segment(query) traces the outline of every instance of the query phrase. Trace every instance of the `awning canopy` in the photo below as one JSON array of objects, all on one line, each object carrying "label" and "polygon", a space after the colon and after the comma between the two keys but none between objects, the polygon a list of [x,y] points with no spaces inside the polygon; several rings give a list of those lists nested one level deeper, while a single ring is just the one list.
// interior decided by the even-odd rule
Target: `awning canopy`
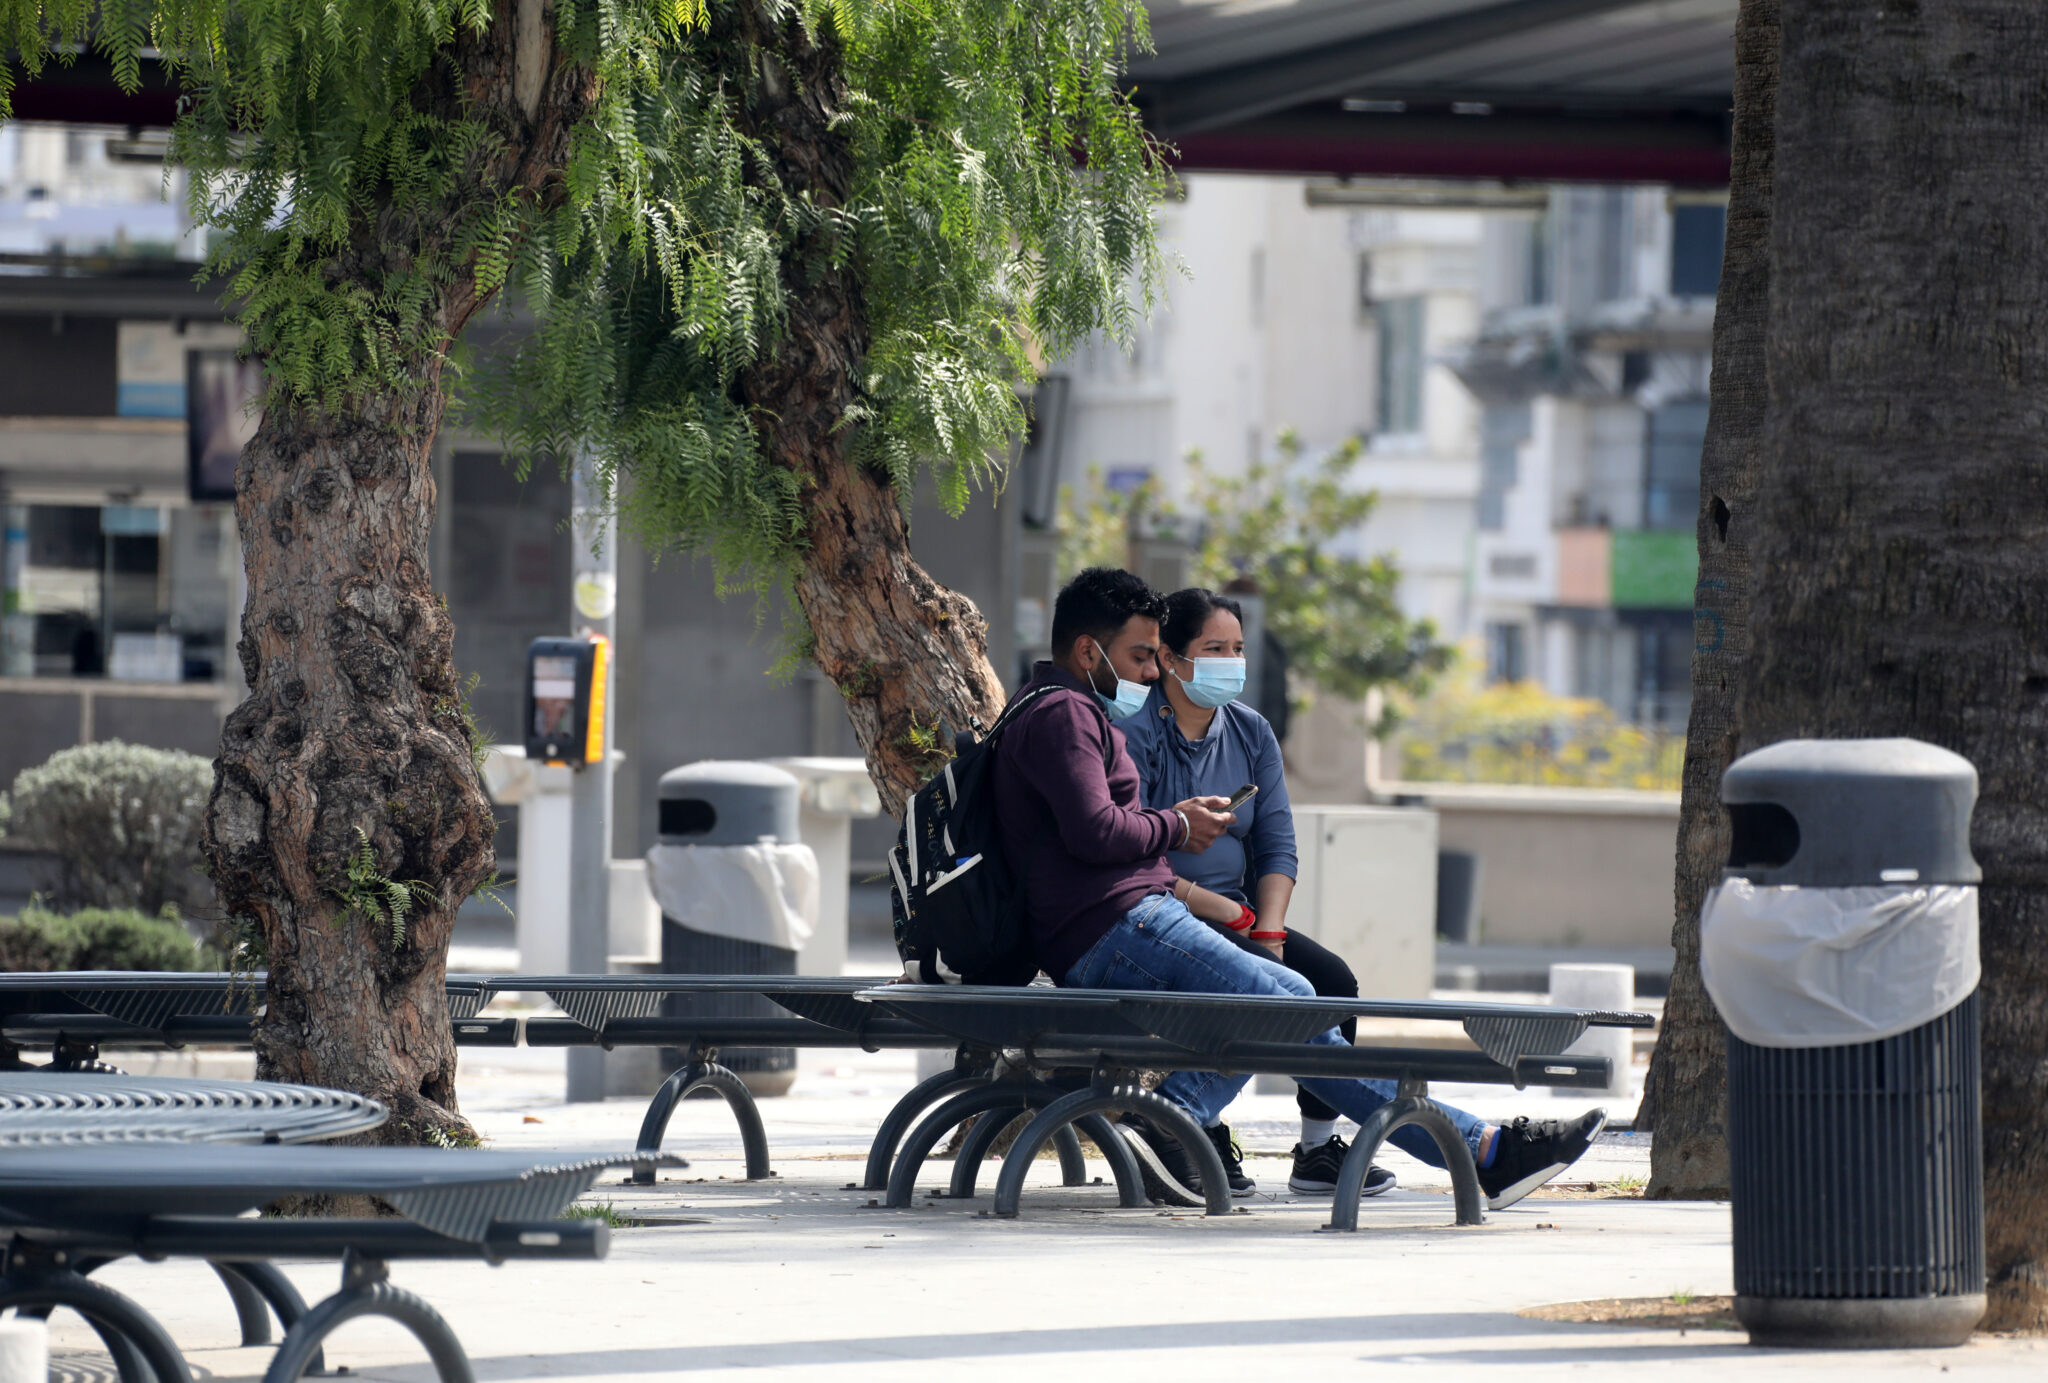
[{"label": "awning canopy", "polygon": [[1157,54],[1133,65],[1136,96],[1155,132],[1178,147],[1182,168],[1335,175],[1408,176],[1726,185],[1736,0],[1147,0]]},{"label": "awning canopy", "polygon": [[[1715,187],[1726,184],[1736,0],[1147,0],[1157,52],[1133,67],[1134,92],[1154,131],[1176,146],[1182,169],[1504,180],[1642,182]],[[104,60],[88,55],[19,85],[12,99],[19,119],[161,127],[175,115],[177,93],[153,61],[144,63],[142,90],[123,94]]]}]

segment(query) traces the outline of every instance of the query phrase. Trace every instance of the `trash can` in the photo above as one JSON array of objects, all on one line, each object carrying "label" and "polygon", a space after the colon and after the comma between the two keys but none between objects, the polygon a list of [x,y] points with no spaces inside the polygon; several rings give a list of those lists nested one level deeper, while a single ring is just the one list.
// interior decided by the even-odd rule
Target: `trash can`
[{"label": "trash can", "polygon": [[[647,854],[647,882],[662,910],[661,971],[672,974],[791,975],[818,919],[819,881],[815,856],[798,838],[798,779],[784,770],[751,761],[705,761],[671,770],[658,783],[657,845]],[[781,1094],[794,1078],[795,1051],[787,1048],[726,1048],[719,1058],[760,1094]],[[665,1001],[665,1014],[780,1018],[789,1015],[766,999],[751,995],[677,996]]]},{"label": "trash can", "polygon": [[1785,741],[1735,761],[1721,788],[1734,827],[1728,869],[1702,914],[1701,967],[1706,986],[1728,1026],[1728,1120],[1736,1311],[1756,1345],[1919,1347],[1963,1344],[1986,1308],[1978,1028],[1977,866],[1968,846],[1977,775],[1968,760],[1918,740]]},{"label": "trash can", "polygon": [[1472,852],[1439,850],[1437,860],[1436,932],[1442,939],[1459,944],[1475,944],[1479,942],[1482,869],[1480,857]]}]

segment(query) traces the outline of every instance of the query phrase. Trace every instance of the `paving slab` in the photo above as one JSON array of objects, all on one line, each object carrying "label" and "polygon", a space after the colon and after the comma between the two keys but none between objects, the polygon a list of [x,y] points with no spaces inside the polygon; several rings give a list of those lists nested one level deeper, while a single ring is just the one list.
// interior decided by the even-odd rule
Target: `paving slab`
[{"label": "paving slab", "polygon": [[[1804,1352],[1755,1350],[1739,1332],[1568,1325],[1524,1319],[1517,1310],[1554,1301],[1730,1292],[1729,1218],[1725,1205],[1646,1203],[1632,1194],[1648,1170],[1647,1138],[1607,1136],[1568,1178],[1586,1189],[1528,1200],[1472,1229],[1454,1229],[1443,1176],[1390,1151],[1404,1189],[1367,1203],[1358,1234],[1323,1231],[1328,1202],[1285,1194],[1286,1150],[1297,1135],[1292,1096],[1246,1096],[1229,1112],[1263,1192],[1229,1217],[1117,1207],[1105,1165],[1090,1162],[1103,1184],[1063,1189],[1051,1158],[1036,1166],[1017,1221],[989,1216],[992,1163],[980,1199],[884,1210],[876,1193],[850,1189],[882,1111],[916,1079],[912,1053],[804,1052],[792,1094],[762,1104],[778,1176],[748,1184],[724,1103],[691,1100],[676,1111],[667,1145],[692,1161],[647,1189],[612,1181],[585,1197],[641,1224],[617,1230],[605,1263],[397,1264],[392,1276],[441,1308],[463,1337],[481,1380],[924,1380],[1042,1378],[1070,1369],[1118,1379],[1423,1378],[1679,1378],[2048,1378],[2048,1341],[1986,1339],[1954,1351]],[[564,1105],[559,1051],[465,1051],[464,1109],[496,1148],[590,1149],[630,1145],[643,1113],[638,1100]],[[162,1316],[204,1377],[257,1380],[272,1351],[237,1348],[233,1310],[212,1275],[199,1265],[120,1263],[103,1276]],[[359,1378],[424,1383],[433,1376],[417,1346],[396,1327],[368,1320],[340,1331],[328,1355]],[[1585,1107],[1536,1092],[1443,1090],[1491,1115]],[[60,1315],[53,1342],[65,1377],[106,1376],[84,1327]],[[310,1300],[332,1289],[332,1264],[287,1266]],[[951,1163],[935,1162],[921,1187],[943,1187]]]}]

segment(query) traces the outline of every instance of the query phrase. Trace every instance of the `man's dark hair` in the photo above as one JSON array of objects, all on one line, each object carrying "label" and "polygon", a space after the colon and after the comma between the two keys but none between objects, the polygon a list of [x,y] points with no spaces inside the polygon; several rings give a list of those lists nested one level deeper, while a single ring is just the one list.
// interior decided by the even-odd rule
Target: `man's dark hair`
[{"label": "man's dark hair", "polygon": [[1062,658],[1070,652],[1077,638],[1086,635],[1105,647],[1135,615],[1159,620],[1163,612],[1163,601],[1142,579],[1125,570],[1096,566],[1081,572],[1056,595],[1052,626],[1052,652]]},{"label": "man's dark hair", "polygon": [[1175,592],[1164,598],[1164,614],[1161,621],[1163,644],[1177,654],[1185,656],[1190,645],[1200,634],[1212,615],[1219,609],[1227,611],[1243,623],[1243,608],[1237,600],[1205,588],[1189,587]]}]

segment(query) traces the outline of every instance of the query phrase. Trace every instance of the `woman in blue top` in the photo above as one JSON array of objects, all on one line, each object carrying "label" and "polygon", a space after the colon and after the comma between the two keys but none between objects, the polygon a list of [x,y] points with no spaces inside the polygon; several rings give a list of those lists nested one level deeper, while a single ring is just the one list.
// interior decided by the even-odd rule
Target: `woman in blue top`
[{"label": "woman in blue top", "polygon": [[[1168,596],[1161,626],[1160,678],[1142,709],[1119,723],[1140,776],[1144,805],[1166,807],[1197,794],[1233,797],[1246,785],[1257,785],[1257,794],[1235,808],[1235,822],[1202,853],[1169,852],[1176,877],[1175,893],[1195,915],[1223,929],[1249,951],[1262,949],[1311,982],[1319,996],[1357,997],[1357,979],[1345,960],[1284,923],[1299,865],[1279,742],[1266,718],[1235,699],[1245,684],[1242,608],[1234,599],[1191,587]],[[1333,1191],[1347,1146],[1336,1133],[1337,1112],[1305,1089],[1297,1091],[1303,1133],[1294,1150],[1289,1188],[1305,1195]],[[1226,1125],[1210,1131],[1241,1195],[1251,1190]],[[1364,1193],[1377,1194],[1395,1185],[1393,1174],[1375,1166]],[[1344,1025],[1346,1039],[1355,1038],[1355,1020]]]}]

